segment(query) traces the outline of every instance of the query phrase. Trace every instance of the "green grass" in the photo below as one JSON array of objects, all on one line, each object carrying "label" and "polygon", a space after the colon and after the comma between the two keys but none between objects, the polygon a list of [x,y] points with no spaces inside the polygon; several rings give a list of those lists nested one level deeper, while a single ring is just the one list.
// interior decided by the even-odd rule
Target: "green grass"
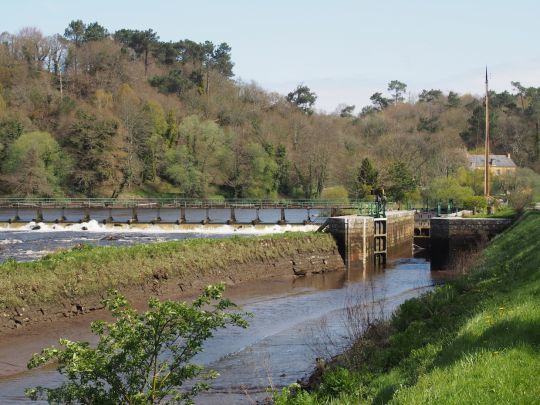
[{"label": "green grass", "polygon": [[479,213],[472,215],[473,214],[464,216],[467,218],[513,218],[517,216],[517,211],[512,208],[506,207],[508,208],[504,208],[497,210],[492,214],[483,213]]},{"label": "green grass", "polygon": [[485,251],[481,263],[469,275],[449,283],[422,297],[406,301],[398,310],[389,323],[379,325],[379,334],[372,332],[339,360],[337,366],[325,371],[320,386],[312,393],[303,392],[294,399],[285,392],[280,397],[278,403],[299,404],[325,403],[340,404],[363,403],[424,404],[479,404],[512,403],[527,404],[540,403],[540,386],[538,378],[540,374],[540,212],[529,212],[503,234],[496,238]]},{"label": "green grass", "polygon": [[253,262],[290,256],[298,252],[330,252],[336,247],[331,235],[319,233],[288,232],[288,233],[257,237],[237,237],[222,239],[191,239],[125,247],[102,247],[86,246],[52,254],[34,262],[21,263],[11,260],[0,265],[0,309],[63,302],[67,300],[101,293],[109,288],[117,288],[123,286],[141,285],[151,280],[155,274],[171,277],[180,276],[187,272],[206,274],[220,268],[228,268],[237,264]]}]

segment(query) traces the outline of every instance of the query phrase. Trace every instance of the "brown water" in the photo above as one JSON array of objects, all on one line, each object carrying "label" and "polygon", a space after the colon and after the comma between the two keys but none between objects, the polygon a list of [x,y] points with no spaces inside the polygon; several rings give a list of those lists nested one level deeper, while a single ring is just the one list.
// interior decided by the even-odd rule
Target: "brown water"
[{"label": "brown water", "polygon": [[[328,356],[344,349],[348,341],[345,308],[353,303],[369,302],[374,298],[384,301],[384,310],[388,315],[403,301],[427,291],[437,282],[436,273],[431,273],[429,262],[421,258],[404,257],[402,252],[401,257],[391,260],[385,270],[365,270],[360,266],[348,271],[322,274],[301,278],[286,277],[255,281],[232,287],[228,291],[228,296],[254,315],[247,330],[234,328],[221,331],[208,341],[203,352],[196,357],[196,361],[218,371],[222,375],[212,383],[213,389],[199,397],[197,402],[203,404],[220,404],[251,403],[255,399],[265,398],[267,387],[282,387],[306,376],[313,368],[315,358]],[[0,380],[0,404],[19,403],[24,400],[24,389],[38,385],[51,387],[61,384],[62,378],[53,367],[17,373],[33,351],[52,343],[60,336],[81,339],[90,339],[87,329],[90,316],[42,330],[29,331],[27,336],[0,343],[0,369],[4,375]]]}]

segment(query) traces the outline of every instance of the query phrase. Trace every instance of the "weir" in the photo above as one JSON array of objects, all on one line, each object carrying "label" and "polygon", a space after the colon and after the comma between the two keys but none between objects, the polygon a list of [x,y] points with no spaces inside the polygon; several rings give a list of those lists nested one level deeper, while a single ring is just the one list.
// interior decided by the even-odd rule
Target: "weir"
[{"label": "weir", "polygon": [[94,220],[101,223],[124,223],[207,224],[308,224],[316,222],[317,218],[336,215],[343,210],[369,213],[373,211],[374,203],[362,201],[344,202],[325,200],[227,200],[223,201],[180,199],[137,199],[129,200],[107,199],[34,199],[0,198],[0,222],[17,223],[39,222],[50,223],[79,223]]}]

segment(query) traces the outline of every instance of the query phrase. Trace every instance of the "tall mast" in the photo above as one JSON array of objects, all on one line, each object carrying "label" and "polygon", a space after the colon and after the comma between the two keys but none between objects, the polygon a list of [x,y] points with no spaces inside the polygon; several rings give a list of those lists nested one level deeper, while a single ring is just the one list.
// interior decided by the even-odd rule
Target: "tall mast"
[{"label": "tall mast", "polygon": [[490,192],[489,181],[489,157],[490,153],[489,132],[489,101],[488,84],[488,80],[487,65],[486,70],[485,84],[486,88],[485,99],[485,158],[484,189],[484,193],[485,197],[489,197]]}]

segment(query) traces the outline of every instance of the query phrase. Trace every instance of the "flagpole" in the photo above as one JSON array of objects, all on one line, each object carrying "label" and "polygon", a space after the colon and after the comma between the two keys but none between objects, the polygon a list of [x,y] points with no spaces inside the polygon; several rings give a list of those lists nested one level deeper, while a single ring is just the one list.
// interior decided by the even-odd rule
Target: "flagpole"
[{"label": "flagpole", "polygon": [[486,70],[485,85],[486,89],[485,98],[485,155],[485,161],[484,186],[484,193],[485,197],[489,197],[490,192],[489,181],[489,136],[489,103],[488,84],[488,80],[487,65]]}]

